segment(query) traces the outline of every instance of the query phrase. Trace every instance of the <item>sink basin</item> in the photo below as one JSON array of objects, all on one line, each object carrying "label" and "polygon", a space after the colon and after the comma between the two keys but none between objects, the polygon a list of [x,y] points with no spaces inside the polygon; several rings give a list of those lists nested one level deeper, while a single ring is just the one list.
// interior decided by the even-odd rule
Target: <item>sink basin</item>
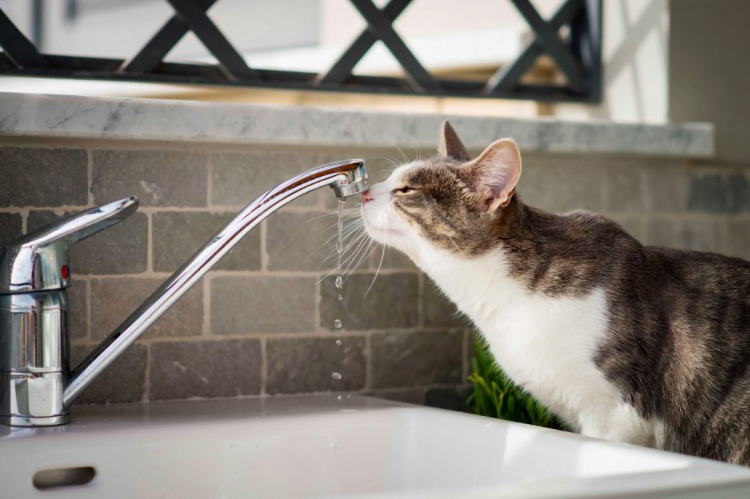
[{"label": "sink basin", "polygon": [[[650,495],[684,497],[689,490],[694,496],[750,495],[750,469],[644,448],[586,438],[577,435],[442,410],[395,403],[367,397],[316,396],[210,400],[76,407],[71,424],[57,428],[0,428],[0,477],[4,497],[296,497],[364,496],[369,497],[561,497]],[[45,483],[45,473],[54,475],[51,483]],[[41,491],[38,487],[58,486]]]}]

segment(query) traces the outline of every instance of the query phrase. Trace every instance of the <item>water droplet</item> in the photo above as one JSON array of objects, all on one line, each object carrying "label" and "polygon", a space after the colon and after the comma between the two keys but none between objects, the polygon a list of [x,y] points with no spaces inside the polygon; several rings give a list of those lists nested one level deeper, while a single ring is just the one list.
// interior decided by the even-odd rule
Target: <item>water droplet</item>
[{"label": "water droplet", "polygon": [[338,297],[337,297],[340,302],[341,300],[342,302],[343,298],[342,294],[339,294]]},{"label": "water droplet", "polygon": [[342,254],[343,252],[343,242],[339,241],[336,245],[336,250],[338,254]]},{"label": "water droplet", "polygon": [[342,341],[339,339],[336,340],[336,345],[339,346],[343,345],[342,344]]},{"label": "water droplet", "polygon": [[334,380],[342,380],[343,376],[339,373],[337,372],[333,372],[332,375],[331,375]]},{"label": "water droplet", "polygon": [[347,393],[347,398],[350,399],[351,398],[351,394],[349,393]]},{"label": "water droplet", "polygon": [[336,329],[340,329],[342,328],[342,324],[341,320],[337,319],[335,320],[334,321],[334,326]]},{"label": "water droplet", "polygon": [[337,276],[335,281],[335,285],[337,289],[342,289],[343,285],[343,280],[341,276]]},{"label": "water droplet", "polygon": [[342,396],[340,394],[339,396],[338,394],[337,398],[340,402],[342,400]]}]

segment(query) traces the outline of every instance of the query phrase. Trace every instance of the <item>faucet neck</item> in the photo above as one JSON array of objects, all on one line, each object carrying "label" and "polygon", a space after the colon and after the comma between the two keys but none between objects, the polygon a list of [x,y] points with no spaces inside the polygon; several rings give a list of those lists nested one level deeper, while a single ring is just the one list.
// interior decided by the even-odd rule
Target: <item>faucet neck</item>
[{"label": "faucet neck", "polygon": [[325,186],[331,186],[340,198],[363,192],[368,189],[368,177],[364,160],[355,159],[331,163],[307,170],[261,195],[242,210],[174,273],[73,371],[64,392],[64,403],[68,407],[81,392],[87,386],[194,284],[246,235],[269,216],[283,206],[304,195]]}]

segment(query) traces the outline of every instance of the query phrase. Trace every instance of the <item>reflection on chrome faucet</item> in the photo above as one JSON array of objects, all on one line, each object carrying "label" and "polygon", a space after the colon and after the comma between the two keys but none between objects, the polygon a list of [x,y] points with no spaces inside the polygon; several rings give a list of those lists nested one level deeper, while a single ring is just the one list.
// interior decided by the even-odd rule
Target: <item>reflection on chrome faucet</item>
[{"label": "reflection on chrome faucet", "polygon": [[69,255],[74,244],[126,218],[137,210],[138,200],[132,197],[94,208],[27,235],[3,248],[0,258],[0,424],[16,426],[44,426],[64,424],[70,420],[69,407],[83,390],[239,241],[269,215],[298,197],[324,186],[331,186],[339,200],[363,192],[369,187],[364,160],[347,160],[328,164],[308,170],[268,191],[247,206],[167,279],[163,284],[72,371],[69,367],[68,302],[66,289],[70,284],[71,275]]}]

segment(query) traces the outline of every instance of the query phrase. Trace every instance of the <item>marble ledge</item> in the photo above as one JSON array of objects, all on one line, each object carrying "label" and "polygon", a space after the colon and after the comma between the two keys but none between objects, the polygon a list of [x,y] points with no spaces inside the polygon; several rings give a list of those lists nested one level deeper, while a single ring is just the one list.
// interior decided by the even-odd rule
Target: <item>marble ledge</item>
[{"label": "marble ledge", "polygon": [[4,93],[0,92],[0,136],[50,137],[59,138],[198,142],[203,143],[256,144],[346,147],[392,147],[434,149],[441,121],[448,117],[470,149],[481,149],[498,138],[513,137],[522,149],[531,152],[625,154],[656,156],[710,158],[714,153],[714,128],[710,123],[691,123],[656,125],[565,121],[553,119],[526,119],[385,112],[246,104],[119,98],[110,98]]}]

